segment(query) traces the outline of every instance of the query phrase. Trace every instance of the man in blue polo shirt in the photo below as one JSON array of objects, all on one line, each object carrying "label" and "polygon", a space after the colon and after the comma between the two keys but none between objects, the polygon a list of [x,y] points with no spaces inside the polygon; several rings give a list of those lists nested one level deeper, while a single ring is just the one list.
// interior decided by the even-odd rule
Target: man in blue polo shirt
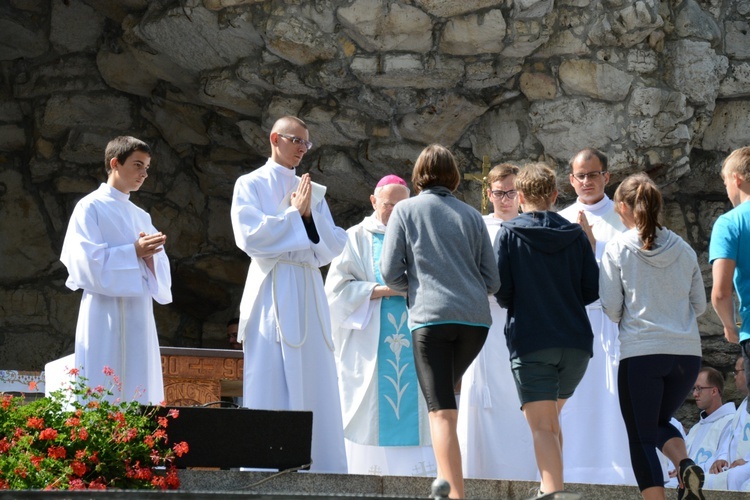
[{"label": "man in blue polo shirt", "polygon": [[[713,285],[711,297],[712,303],[723,325],[725,337],[731,343],[741,343],[745,370],[750,369],[750,202],[750,147],[743,147],[732,152],[723,163],[721,173],[729,199],[734,208],[718,218],[713,227],[709,250],[709,260],[712,265]],[[739,305],[739,325],[735,317],[735,307],[732,295],[733,287],[737,294]]]}]

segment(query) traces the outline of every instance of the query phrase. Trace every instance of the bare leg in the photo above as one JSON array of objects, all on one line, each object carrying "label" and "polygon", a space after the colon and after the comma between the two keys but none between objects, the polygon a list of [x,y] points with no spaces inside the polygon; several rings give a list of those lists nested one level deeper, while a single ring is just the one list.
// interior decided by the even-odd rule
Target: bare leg
[{"label": "bare leg", "polygon": [[432,442],[438,470],[438,477],[442,478],[449,482],[451,488],[449,498],[464,498],[464,483],[459,443],[457,435],[457,410],[438,410],[429,412],[429,418]]},{"label": "bare leg", "polygon": [[662,448],[662,452],[675,466],[679,466],[680,462],[688,457],[685,441],[679,437],[674,437],[667,441]]},{"label": "bare leg", "polygon": [[680,474],[679,465],[682,460],[689,458],[687,453],[685,441],[680,437],[674,437],[667,441],[662,448],[662,453],[674,464],[677,469],[676,477],[678,478],[679,486],[684,487],[682,483],[682,478]]},{"label": "bare leg", "polygon": [[562,435],[559,420],[559,412],[565,402],[564,400],[556,401],[549,401],[537,401],[524,404],[522,410],[529,425],[533,437],[536,460],[541,476],[541,488],[546,494],[564,490],[562,452]]},{"label": "bare leg", "polygon": [[641,493],[644,500],[665,500],[665,489],[662,487],[649,487],[642,491]]}]

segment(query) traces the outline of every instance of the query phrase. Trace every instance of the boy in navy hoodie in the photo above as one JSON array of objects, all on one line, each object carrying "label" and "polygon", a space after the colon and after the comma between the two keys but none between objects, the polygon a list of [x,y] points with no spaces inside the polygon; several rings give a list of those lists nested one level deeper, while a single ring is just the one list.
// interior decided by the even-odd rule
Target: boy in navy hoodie
[{"label": "boy in navy hoodie", "polygon": [[550,493],[563,490],[562,435],[558,416],[566,400],[572,396],[585,371],[592,353],[593,336],[585,306],[598,298],[598,268],[589,240],[580,225],[571,223],[551,210],[558,194],[554,170],[541,163],[534,163],[523,168],[515,181],[523,214],[503,224],[499,237],[498,263],[501,285],[496,297],[500,306],[508,309],[505,333],[522,410],[532,432],[537,463],[541,477],[540,492]]}]

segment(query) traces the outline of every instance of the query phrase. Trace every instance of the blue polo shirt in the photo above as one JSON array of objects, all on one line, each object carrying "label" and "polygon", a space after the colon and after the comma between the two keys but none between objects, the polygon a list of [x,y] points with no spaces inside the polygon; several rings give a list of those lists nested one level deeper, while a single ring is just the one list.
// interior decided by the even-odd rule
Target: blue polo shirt
[{"label": "blue polo shirt", "polygon": [[709,247],[709,262],[713,264],[716,259],[730,259],[734,261],[736,266],[733,278],[734,287],[739,299],[739,313],[742,323],[739,334],[740,341],[750,340],[750,201],[741,204],[718,218],[713,227]]}]

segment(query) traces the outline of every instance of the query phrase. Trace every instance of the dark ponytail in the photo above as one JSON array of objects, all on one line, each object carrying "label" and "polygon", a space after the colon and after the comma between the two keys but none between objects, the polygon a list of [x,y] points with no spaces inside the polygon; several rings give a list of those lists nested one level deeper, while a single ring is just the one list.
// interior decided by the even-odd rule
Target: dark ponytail
[{"label": "dark ponytail", "polygon": [[652,180],[644,173],[637,173],[626,178],[617,189],[615,195],[615,203],[624,202],[632,211],[635,224],[638,231],[639,237],[643,244],[642,249],[649,250],[653,248],[657,229],[663,228],[659,221],[663,208],[663,200],[660,190]]}]

